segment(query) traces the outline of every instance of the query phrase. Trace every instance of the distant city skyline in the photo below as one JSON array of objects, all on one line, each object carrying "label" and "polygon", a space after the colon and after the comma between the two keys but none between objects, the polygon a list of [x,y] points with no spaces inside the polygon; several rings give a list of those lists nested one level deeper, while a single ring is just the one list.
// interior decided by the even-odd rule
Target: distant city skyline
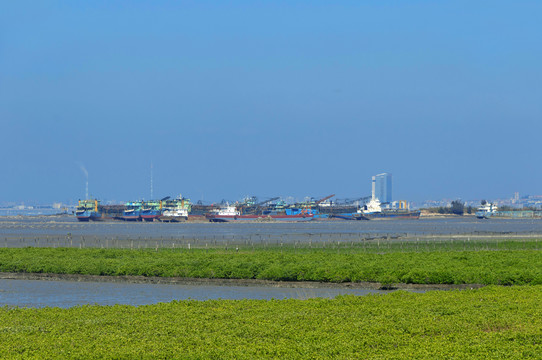
[{"label": "distant city skyline", "polygon": [[372,181],[375,181],[375,194],[376,198],[385,203],[391,203],[394,199],[393,200],[392,181],[392,174],[388,173],[382,173],[374,176]]},{"label": "distant city skyline", "polygon": [[[490,198],[471,199],[455,198],[426,199],[422,201],[405,200],[412,206],[419,208],[429,207],[450,206],[452,201],[457,200],[462,201],[465,205],[478,206],[482,200],[494,203],[498,205],[505,205],[515,207],[542,207],[542,195],[530,194],[520,195],[517,191],[509,197],[499,198],[494,197]],[[59,201],[48,203],[33,201],[28,202],[20,201],[0,201],[0,208],[6,207],[22,209],[29,208],[52,208],[59,209],[66,205],[73,205],[77,204],[77,200]],[[279,198],[289,203],[306,201],[311,198],[316,201],[320,197],[309,196],[296,198],[291,196],[287,196]],[[127,202],[135,199],[110,199],[102,198],[98,199],[104,204],[122,204]],[[235,199],[213,199],[205,202],[206,204],[219,203],[224,200],[233,203],[237,201],[241,201],[246,197]],[[339,202],[352,199],[352,198],[332,197],[333,202]],[[271,197],[262,197],[256,196],[257,199],[263,200]],[[403,199],[393,199],[393,202],[399,201]],[[192,202],[197,203],[198,199]]]},{"label": "distant city skyline", "polygon": [[239,199],[247,195],[305,197],[335,194],[340,198],[357,198],[371,195],[371,176],[385,172],[393,173],[393,199],[420,202],[430,199],[485,199],[510,197],[512,193],[542,194],[542,168],[537,160],[542,129],[542,48],[541,1],[450,2],[329,2],[325,1],[301,2],[218,2],[32,2],[24,0],[3,3],[0,20],[0,150],[3,155],[0,176],[0,202],[50,203],[76,200],[87,196],[116,200],[149,199],[151,190],[151,163],[153,197],[182,194],[196,201]]}]

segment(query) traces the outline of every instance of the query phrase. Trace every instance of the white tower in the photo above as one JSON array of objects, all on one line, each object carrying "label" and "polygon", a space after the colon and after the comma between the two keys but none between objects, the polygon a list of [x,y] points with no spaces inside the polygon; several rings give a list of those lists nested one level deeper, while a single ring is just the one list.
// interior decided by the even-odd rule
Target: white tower
[{"label": "white tower", "polygon": [[376,182],[376,177],[374,176],[372,176],[372,191],[371,195],[372,193],[371,199],[374,200],[375,200],[375,196]]}]

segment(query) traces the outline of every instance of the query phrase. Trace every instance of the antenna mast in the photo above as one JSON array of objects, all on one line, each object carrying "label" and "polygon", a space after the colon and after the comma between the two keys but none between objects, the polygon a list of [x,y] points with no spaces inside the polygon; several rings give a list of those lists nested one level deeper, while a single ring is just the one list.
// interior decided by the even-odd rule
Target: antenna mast
[{"label": "antenna mast", "polygon": [[153,164],[151,161],[150,174],[150,200],[154,199],[153,192]]}]

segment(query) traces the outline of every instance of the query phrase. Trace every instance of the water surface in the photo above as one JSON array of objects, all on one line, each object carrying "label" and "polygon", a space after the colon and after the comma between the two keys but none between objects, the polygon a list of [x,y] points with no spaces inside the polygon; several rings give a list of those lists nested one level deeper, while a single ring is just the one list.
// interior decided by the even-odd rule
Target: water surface
[{"label": "water surface", "polygon": [[22,280],[0,279],[0,307],[5,305],[12,306],[37,308],[46,307],[58,307],[65,308],[88,304],[111,305],[119,304],[134,305],[144,305],[179,300],[242,299],[305,299],[318,297],[331,298],[344,294],[362,295],[373,294],[381,294],[389,292],[381,290],[334,288],[299,288],[255,286],[186,285],[170,284],[149,284],[63,281],[41,280]]},{"label": "water surface", "polygon": [[103,247],[103,240],[115,241],[120,240],[131,240],[180,241],[197,240],[201,244],[211,244],[245,241],[255,243],[305,242],[332,241],[353,241],[377,236],[408,237],[441,235],[482,234],[512,234],[517,235],[542,234],[542,219],[486,219],[482,220],[470,217],[438,219],[422,218],[418,220],[395,219],[390,220],[350,221],[315,221],[296,223],[269,223],[263,222],[241,223],[155,223],[114,221],[81,223],[71,216],[53,216],[49,217],[0,217],[0,247],[21,246],[45,246],[70,239],[72,246],[81,243],[88,246],[95,240],[100,240]]}]

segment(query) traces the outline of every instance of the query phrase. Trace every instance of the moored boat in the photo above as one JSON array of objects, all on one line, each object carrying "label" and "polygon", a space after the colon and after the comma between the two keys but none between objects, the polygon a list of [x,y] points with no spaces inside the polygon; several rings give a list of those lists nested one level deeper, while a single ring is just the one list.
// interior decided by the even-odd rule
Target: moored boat
[{"label": "moored boat", "polygon": [[277,221],[293,221],[297,222],[302,221],[309,221],[314,219],[315,214],[311,208],[307,207],[302,208],[287,208],[282,211],[275,211],[263,212],[262,217]]},{"label": "moored boat", "polygon": [[191,208],[191,204],[189,199],[186,199],[181,196],[177,199],[167,201],[163,204],[162,213],[158,220],[165,222],[177,222],[184,221],[188,220],[189,213]]},{"label": "moored boat", "polygon": [[140,214],[142,220],[147,221],[154,221],[154,220],[159,218],[162,214],[162,201],[148,201],[146,202],[142,202],[142,204]]},{"label": "moored boat", "polygon": [[355,212],[357,213],[347,213],[329,214],[328,217],[330,219],[352,220],[368,220],[370,219],[361,213]]},{"label": "moored boat", "polygon": [[418,210],[412,211],[407,208],[399,209],[382,209],[380,200],[373,195],[372,199],[365,205],[361,207],[358,211],[358,213],[367,219],[391,219],[395,218],[408,219],[419,219],[421,213],[422,212]]},{"label": "moored boat", "polygon": [[220,222],[243,221],[253,221],[257,220],[262,221],[293,221],[297,222],[302,221],[311,221],[314,217],[314,213],[307,209],[286,209],[283,211],[265,211],[259,214],[243,214],[234,206],[229,205],[224,208],[216,209],[209,212],[205,217],[211,222]]},{"label": "moored boat", "polygon": [[496,215],[498,210],[497,206],[491,203],[483,203],[477,210],[475,214],[478,219],[488,219],[488,218]]},{"label": "moored boat", "polygon": [[273,214],[261,217],[261,219],[263,219],[267,218],[271,220],[280,221],[288,221],[299,222],[310,221],[314,219],[314,214],[312,213],[307,213],[289,214],[283,213],[285,214]]},{"label": "moored boat", "polygon": [[227,205],[226,207],[212,210],[204,216],[211,222],[227,222],[236,220],[242,214],[237,210],[236,206]]},{"label": "moored boat", "polygon": [[130,221],[141,221],[141,214],[142,202],[138,201],[134,202],[130,202],[126,203],[126,207],[123,213],[122,218],[123,220]]},{"label": "moored boat", "polygon": [[413,211],[405,210],[385,210],[379,213],[374,213],[364,214],[362,215],[368,219],[419,219],[422,211],[417,210]]},{"label": "moored boat", "polygon": [[80,200],[76,209],[75,214],[78,221],[84,221],[88,222],[89,220],[96,221],[101,220],[101,214],[98,209],[99,200],[88,200]]}]

